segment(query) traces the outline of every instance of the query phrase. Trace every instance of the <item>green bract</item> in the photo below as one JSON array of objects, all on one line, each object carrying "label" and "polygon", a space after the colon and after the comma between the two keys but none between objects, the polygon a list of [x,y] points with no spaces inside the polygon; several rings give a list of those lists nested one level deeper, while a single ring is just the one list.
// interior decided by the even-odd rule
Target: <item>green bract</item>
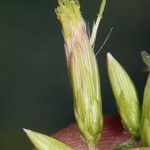
[{"label": "green bract", "polygon": [[145,87],[144,94],[143,102],[142,113],[142,123],[141,136],[142,144],[145,146],[149,147],[150,145],[150,74],[149,76]]},{"label": "green bract", "polygon": [[[150,74],[149,74],[145,88],[144,93],[143,100],[142,115],[142,123],[141,136],[142,144],[147,147],[150,147]],[[143,51],[141,54],[142,54],[143,61],[147,66],[149,71],[150,69],[150,55],[146,52]]]},{"label": "green bract", "polygon": [[112,88],[116,101],[117,107],[121,117],[122,123],[124,127],[127,131],[131,133],[131,135],[135,138],[139,138],[140,136],[140,123],[141,125],[140,118],[140,110],[138,98],[136,90],[134,85],[131,79],[127,73],[124,69],[110,53],[108,53],[107,56],[107,64],[109,77]]},{"label": "green bract", "polygon": [[53,138],[50,137],[43,134],[38,133],[30,130],[24,129],[25,132],[31,141],[38,150],[73,150],[73,149],[66,145],[58,141]]}]

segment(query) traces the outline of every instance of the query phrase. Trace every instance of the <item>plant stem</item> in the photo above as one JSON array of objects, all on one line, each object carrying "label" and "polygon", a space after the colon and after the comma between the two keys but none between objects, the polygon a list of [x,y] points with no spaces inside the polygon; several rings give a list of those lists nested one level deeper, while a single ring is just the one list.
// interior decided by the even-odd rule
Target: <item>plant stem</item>
[{"label": "plant stem", "polygon": [[103,17],[103,13],[105,8],[106,2],[106,0],[102,0],[102,1],[98,15],[96,22],[93,27],[91,36],[90,41],[91,45],[93,46],[95,43],[97,32],[100,22]]},{"label": "plant stem", "polygon": [[96,150],[96,147],[94,143],[93,142],[89,142],[91,143],[88,143],[88,146],[89,150]]}]

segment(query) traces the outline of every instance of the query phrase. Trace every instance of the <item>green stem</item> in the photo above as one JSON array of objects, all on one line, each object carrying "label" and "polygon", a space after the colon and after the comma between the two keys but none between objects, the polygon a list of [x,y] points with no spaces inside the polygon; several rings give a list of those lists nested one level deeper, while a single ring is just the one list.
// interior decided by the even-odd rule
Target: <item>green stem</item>
[{"label": "green stem", "polygon": [[91,143],[88,143],[88,146],[89,150],[96,150],[96,147],[94,143],[93,142],[89,142]]},{"label": "green stem", "polygon": [[100,8],[96,22],[93,27],[91,36],[90,41],[91,45],[93,46],[95,43],[97,32],[100,22],[103,17],[103,13],[105,8],[106,2],[106,0],[102,0]]}]

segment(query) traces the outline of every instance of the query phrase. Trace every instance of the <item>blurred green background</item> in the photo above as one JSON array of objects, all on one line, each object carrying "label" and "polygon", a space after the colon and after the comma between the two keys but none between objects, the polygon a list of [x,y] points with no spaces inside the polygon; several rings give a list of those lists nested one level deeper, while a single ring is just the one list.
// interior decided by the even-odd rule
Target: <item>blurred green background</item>
[{"label": "blurred green background", "polygon": [[[63,39],[60,25],[57,20],[54,11],[57,5],[57,0],[0,0],[0,150],[30,150],[32,145],[23,132],[22,127],[27,128],[47,134],[51,134],[68,125],[74,121],[72,106],[72,96],[68,80],[66,68],[66,64],[63,45]],[[150,51],[150,0],[113,0],[108,0],[102,23],[99,29],[98,35],[95,48],[95,52],[99,49],[112,26],[114,28],[110,38],[100,54],[97,57],[98,62],[100,67],[102,83],[103,109],[104,114],[116,114],[117,112],[112,93],[109,83],[106,68],[106,52],[111,52],[116,59],[124,66],[133,79],[137,87],[139,94],[141,100],[146,79],[147,74],[143,72],[143,65],[140,56],[140,51],[145,50]],[[91,28],[100,4],[100,0],[81,0],[81,3],[83,15]]]}]

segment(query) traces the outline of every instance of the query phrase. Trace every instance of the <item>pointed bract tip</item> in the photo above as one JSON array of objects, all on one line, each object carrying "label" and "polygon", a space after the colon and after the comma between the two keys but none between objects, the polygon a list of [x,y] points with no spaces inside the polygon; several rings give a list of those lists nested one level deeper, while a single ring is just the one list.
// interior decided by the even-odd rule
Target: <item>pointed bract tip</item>
[{"label": "pointed bract tip", "polygon": [[113,59],[113,58],[112,54],[108,52],[107,55],[108,60],[109,59]]},{"label": "pointed bract tip", "polygon": [[23,130],[27,135],[31,130],[23,128]]}]

